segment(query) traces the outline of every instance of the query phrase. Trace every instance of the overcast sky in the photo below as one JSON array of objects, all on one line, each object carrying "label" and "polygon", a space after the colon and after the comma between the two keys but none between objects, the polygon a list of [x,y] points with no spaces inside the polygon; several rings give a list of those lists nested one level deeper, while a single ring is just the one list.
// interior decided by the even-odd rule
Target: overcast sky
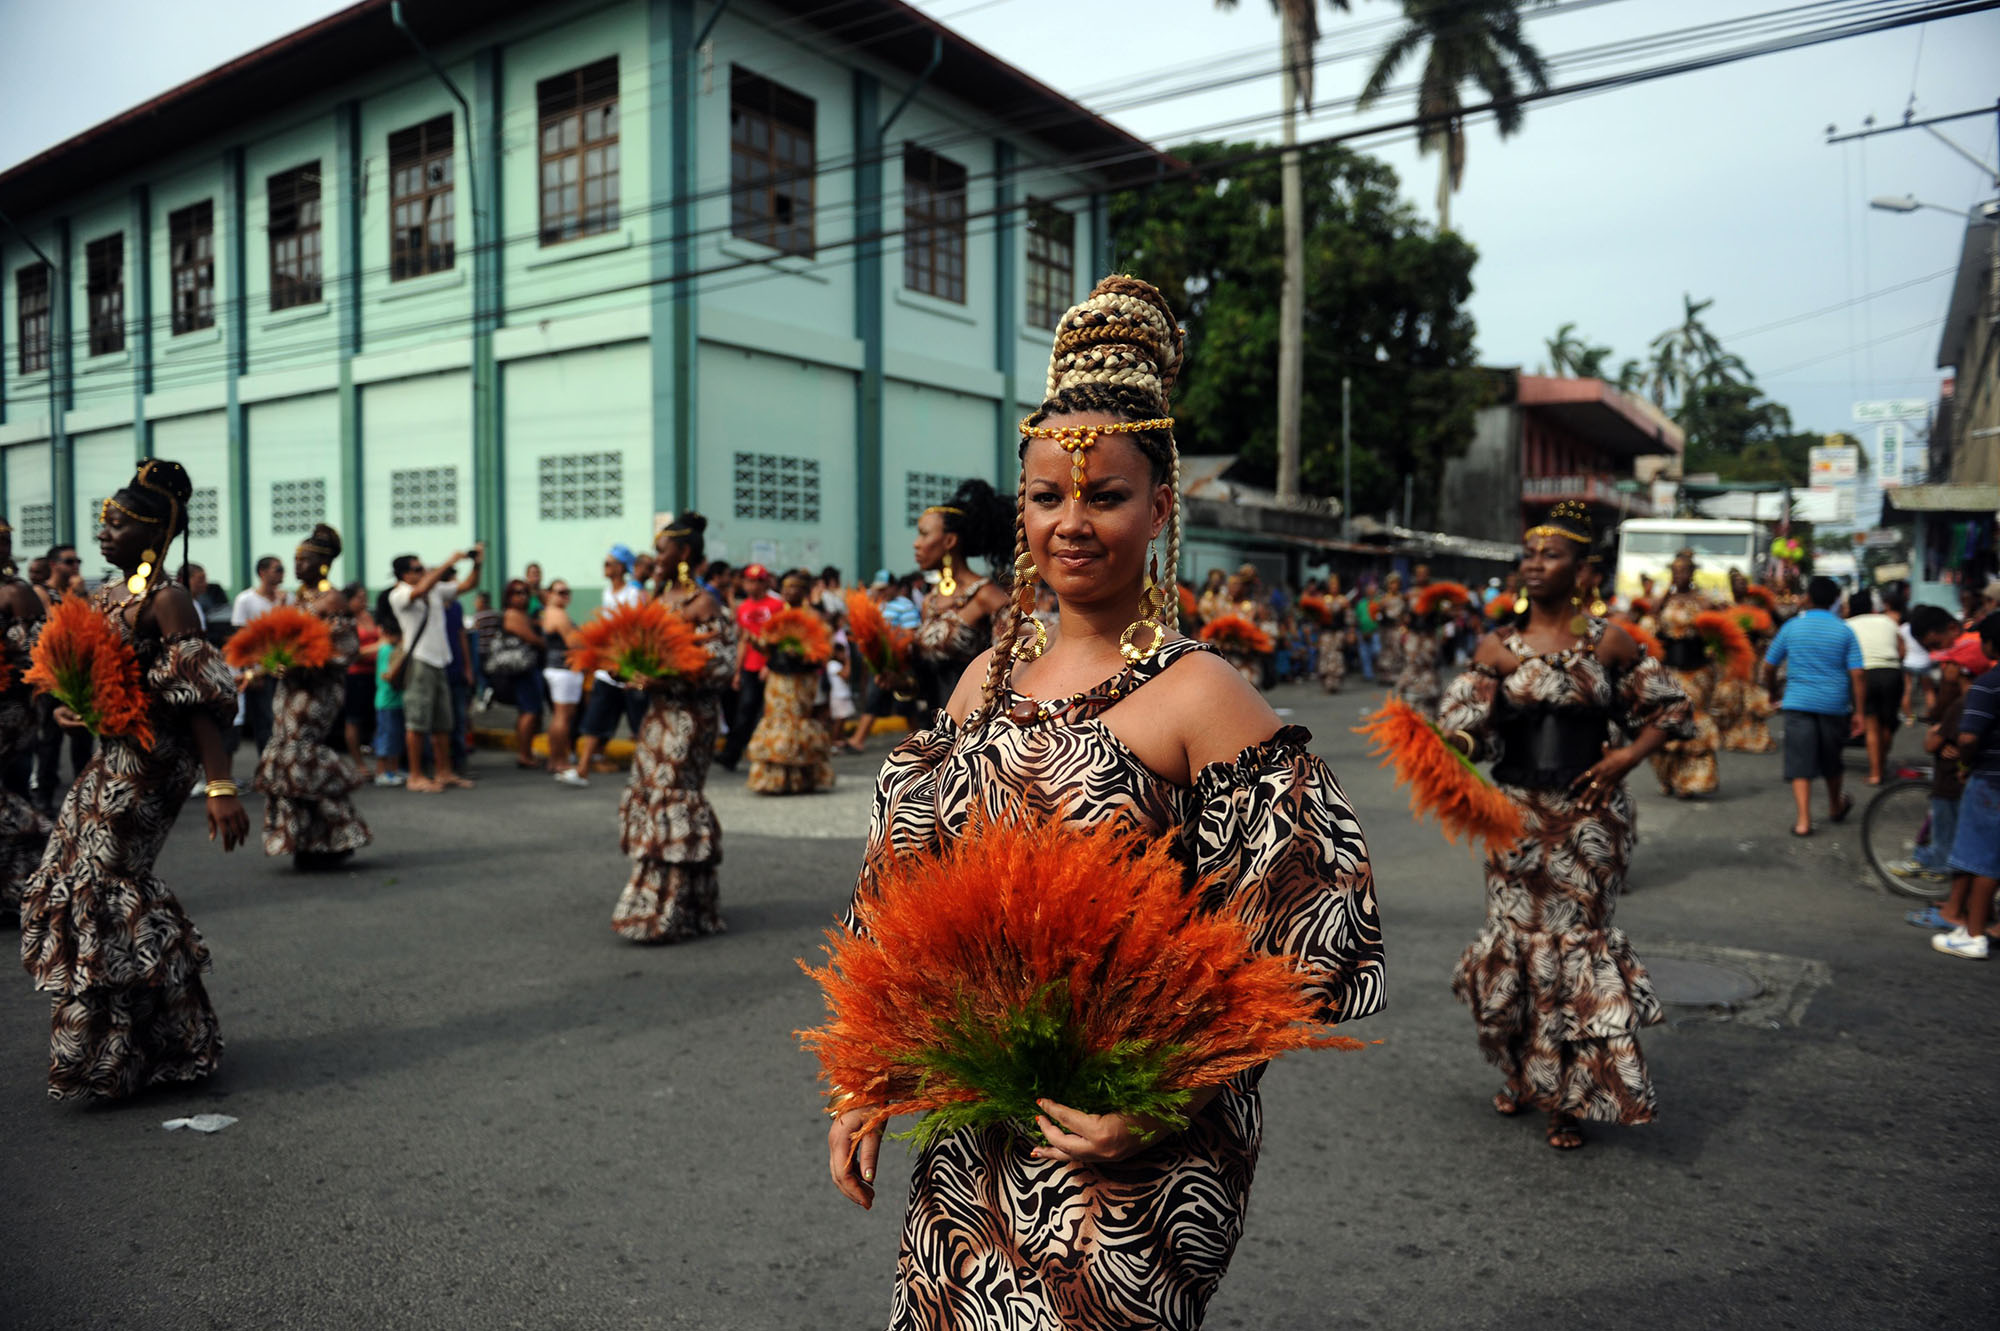
[{"label": "overcast sky", "polygon": [[[1565,320],[1622,356],[1642,356],[1651,337],[1679,320],[1682,292],[1716,299],[1707,319],[1807,430],[1844,429],[1854,399],[1935,395],[1940,317],[1959,252],[1963,220],[1935,211],[1891,214],[1868,209],[1871,195],[1905,195],[1955,210],[1995,194],[1978,169],[1920,130],[1828,147],[1826,126],[1898,121],[1913,99],[1919,117],[1993,106],[2000,93],[2000,13],[1989,13],[1749,61],[1528,111],[1523,132],[1502,144],[1488,126],[1472,130],[1464,190],[1453,203],[1453,224],[1480,249],[1473,309],[1486,362],[1532,368],[1547,358],[1542,343]],[[1220,12],[1206,0],[921,0],[918,6],[1054,87],[1096,108],[1150,97],[1109,116],[1162,147],[1276,106],[1276,21],[1266,0]],[[342,6],[325,0],[0,0],[0,163],[12,163]],[[1777,8],[1780,0],[1608,0],[1530,19],[1526,34],[1548,57]],[[1358,115],[1339,103],[1359,90],[1369,62],[1361,56],[1321,65],[1309,138],[1397,118],[1388,106]],[[1323,11],[1322,57],[1374,48],[1391,33],[1400,7],[1383,0],[1357,0],[1353,14]],[[1431,217],[1437,167],[1406,142],[1362,143],[1401,174],[1406,195]],[[1989,164],[1999,150],[1992,114],[1941,129]],[[1159,99],[1159,89],[1238,72],[1258,77],[1202,93]],[[1914,284],[1818,317],[1765,327],[1907,283]],[[1659,59],[1642,55],[1567,76],[1586,77]],[[1226,132],[1232,137],[1275,137],[1266,122]]]}]

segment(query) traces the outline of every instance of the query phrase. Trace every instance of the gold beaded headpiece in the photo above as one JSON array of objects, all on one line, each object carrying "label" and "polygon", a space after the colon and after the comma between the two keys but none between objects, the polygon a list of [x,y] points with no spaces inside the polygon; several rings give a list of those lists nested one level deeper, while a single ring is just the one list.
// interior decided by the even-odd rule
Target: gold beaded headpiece
[{"label": "gold beaded headpiece", "polygon": [[964,517],[964,509],[950,505],[938,504],[930,506],[923,511],[927,514],[933,513],[949,514]]},{"label": "gold beaded headpiece", "polygon": [[1588,507],[1579,501],[1565,499],[1552,506],[1547,522],[1529,528],[1524,534],[1524,540],[1540,537],[1561,537],[1588,546],[1592,543],[1592,520]]},{"label": "gold beaded headpiece", "polygon": [[1087,452],[1095,443],[1100,435],[1139,433],[1152,430],[1171,429],[1174,423],[1173,418],[1161,418],[1139,421],[1061,428],[1031,425],[1030,418],[1022,421],[1019,428],[1024,438],[1045,438],[1054,440],[1058,446],[1070,455],[1073,497],[1081,498]]}]

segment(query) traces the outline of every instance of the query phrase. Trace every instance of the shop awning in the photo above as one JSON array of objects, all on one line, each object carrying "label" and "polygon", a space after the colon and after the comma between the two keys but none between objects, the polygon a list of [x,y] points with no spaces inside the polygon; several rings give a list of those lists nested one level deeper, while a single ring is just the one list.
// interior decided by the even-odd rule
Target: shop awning
[{"label": "shop awning", "polygon": [[1990,483],[1950,484],[1946,483],[1899,487],[1885,490],[1881,494],[1885,503],[1903,513],[1946,512],[1992,515],[2000,511],[2000,484]]}]

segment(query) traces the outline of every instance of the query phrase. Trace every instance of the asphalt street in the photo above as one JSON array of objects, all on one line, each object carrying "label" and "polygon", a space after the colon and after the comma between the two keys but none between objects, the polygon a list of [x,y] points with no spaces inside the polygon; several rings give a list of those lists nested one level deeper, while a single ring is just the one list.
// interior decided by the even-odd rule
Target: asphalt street
[{"label": "asphalt street", "polygon": [[[615,842],[616,776],[572,792],[486,753],[475,793],[362,792],[377,843],[341,875],[302,877],[251,849],[223,857],[190,809],[159,866],[213,949],[211,989],[229,1047],[214,1081],[96,1108],[45,1100],[47,1002],[18,971],[0,1018],[0,1325],[24,1328],[868,1328],[885,1322],[909,1153],[891,1143],[874,1212],[857,1211],[829,1185],[814,1068],[792,1034],[820,1017],[816,990],[797,969],[850,891],[865,828],[875,760],[843,757],[833,794],[762,800],[720,771],[712,794],[726,830],[725,936],[660,950],[623,943],[608,924],[626,869]],[[1298,685],[1275,692],[1342,778],[1370,836],[1388,947],[1388,1009],[1350,1032],[1386,1041],[1359,1054],[1294,1056],[1266,1076],[1266,1141],[1244,1237],[1208,1323],[1219,1328],[1709,1327],[1922,1328],[2000,1325],[1993,1281],[2000,1118],[1993,965],[1942,957],[1866,877],[1853,822],[1794,842],[1776,757],[1725,755],[1718,798],[1671,803],[1639,772],[1641,846],[1618,918],[1642,959],[1723,961],[1764,990],[1734,1012],[1682,1006],[1643,1039],[1662,1103],[1655,1125],[1592,1130],[1582,1152],[1550,1151],[1536,1122],[1503,1120],[1449,972],[1483,914],[1478,862],[1421,825],[1348,728],[1381,693],[1365,685],[1331,698]],[[217,1135],[163,1131],[163,1120],[208,1111],[240,1120]]]}]

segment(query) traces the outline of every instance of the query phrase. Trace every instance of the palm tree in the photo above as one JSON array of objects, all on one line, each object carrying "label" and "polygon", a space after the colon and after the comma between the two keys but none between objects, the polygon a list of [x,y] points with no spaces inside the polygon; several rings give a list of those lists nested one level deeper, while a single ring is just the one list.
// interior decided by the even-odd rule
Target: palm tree
[{"label": "palm tree", "polygon": [[1418,88],[1418,111],[1423,123],[1419,133],[1419,151],[1440,153],[1440,178],[1437,197],[1440,230],[1450,230],[1449,200],[1462,184],[1466,160],[1464,103],[1459,90],[1469,79],[1492,101],[1496,125],[1503,140],[1519,131],[1524,120],[1522,83],[1538,92],[1547,90],[1547,73],[1541,54],[1520,33],[1519,4],[1512,0],[1403,0],[1406,22],[1379,57],[1357,105],[1367,109],[1386,92],[1396,71],[1421,48],[1427,48]]},{"label": "palm tree", "polygon": [[[1314,56],[1319,30],[1315,0],[1270,0],[1281,21],[1282,96],[1283,102],[1281,177],[1281,202],[1284,224],[1283,278],[1281,292],[1278,382],[1278,450],[1277,489],[1280,499],[1295,498],[1299,495],[1301,410],[1303,377],[1304,261],[1304,208],[1301,163],[1296,147],[1296,116],[1299,105],[1311,112]],[[1348,0],[1327,0],[1334,9],[1348,10]],[[1219,7],[1234,9],[1237,0],[1216,0]]]},{"label": "palm tree", "polygon": [[1714,303],[1712,298],[1698,302],[1684,292],[1684,322],[1663,332],[1649,344],[1653,362],[1646,378],[1653,401],[1665,410],[1669,396],[1683,395],[1694,387],[1722,383],[1752,383],[1755,378],[1741,358],[1725,350],[1717,337],[1707,327],[1700,316]]},{"label": "palm tree", "polygon": [[1574,370],[1577,361],[1587,350],[1584,340],[1576,335],[1574,322],[1566,322],[1559,327],[1554,337],[1545,341],[1552,373],[1559,376]]}]

